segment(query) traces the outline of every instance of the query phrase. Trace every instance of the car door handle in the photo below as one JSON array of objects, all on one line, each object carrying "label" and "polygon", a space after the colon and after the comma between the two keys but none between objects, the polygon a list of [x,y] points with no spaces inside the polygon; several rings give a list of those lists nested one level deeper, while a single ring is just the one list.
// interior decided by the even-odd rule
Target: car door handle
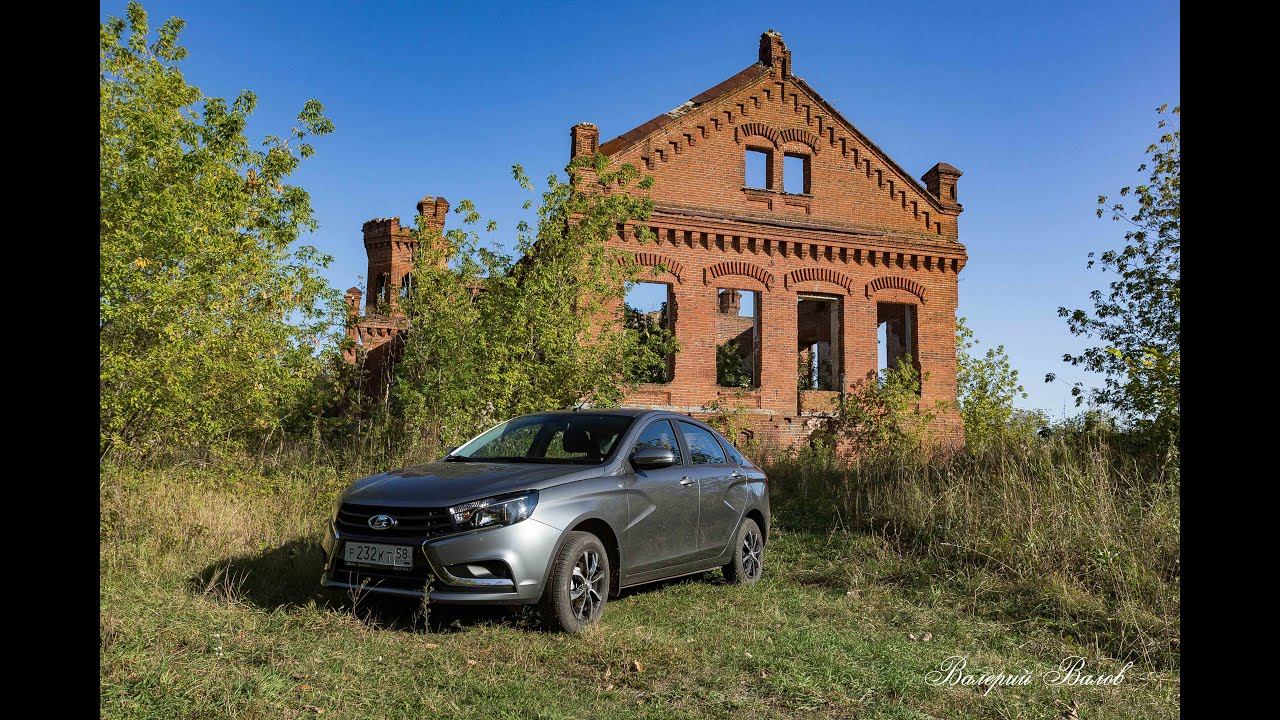
[{"label": "car door handle", "polygon": [[688,486],[694,484],[694,480],[688,477],[683,477],[680,481],[680,485],[684,486]]}]

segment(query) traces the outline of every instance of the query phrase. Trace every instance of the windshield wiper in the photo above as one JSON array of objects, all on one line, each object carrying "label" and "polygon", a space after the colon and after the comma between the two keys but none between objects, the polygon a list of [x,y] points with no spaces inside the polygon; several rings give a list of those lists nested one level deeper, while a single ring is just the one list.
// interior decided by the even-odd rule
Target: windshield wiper
[{"label": "windshield wiper", "polygon": [[443,460],[445,462],[471,462],[474,460],[471,458],[466,456],[454,455],[451,454],[446,456]]}]

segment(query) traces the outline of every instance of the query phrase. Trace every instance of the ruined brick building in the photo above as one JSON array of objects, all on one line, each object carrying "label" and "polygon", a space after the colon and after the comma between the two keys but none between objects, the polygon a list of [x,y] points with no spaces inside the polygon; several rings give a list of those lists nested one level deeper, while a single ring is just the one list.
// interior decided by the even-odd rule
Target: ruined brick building
[{"label": "ruined brick building", "polygon": [[[657,241],[641,244],[630,226],[611,242],[634,253],[640,265],[662,269],[652,280],[664,284],[667,301],[658,316],[672,327],[680,346],[665,382],[644,384],[625,399],[628,406],[668,408],[697,415],[713,401],[743,406],[756,436],[796,442],[822,426],[832,399],[858,379],[908,355],[924,377],[920,401],[930,408],[956,397],[955,326],[958,275],[968,256],[958,237],[957,168],[943,162],[932,166],[918,182],[792,71],[792,56],[778,33],[769,30],[760,37],[758,60],[704,93],[602,144],[595,124],[581,122],[571,129],[571,158],[601,152],[611,164],[629,163],[653,176],[654,213],[646,223]],[[406,325],[395,309],[398,293],[411,285],[412,240],[394,217],[364,224],[370,294],[351,334],[361,347],[349,355],[368,352],[372,367],[388,362]],[[746,389],[723,387],[717,374],[717,348],[732,340]],[[963,433],[957,412],[947,408],[935,420],[940,435],[957,441]],[[419,213],[442,228],[449,203],[429,196],[418,204]],[[351,313],[359,313],[361,292],[354,288],[346,294]]]}]

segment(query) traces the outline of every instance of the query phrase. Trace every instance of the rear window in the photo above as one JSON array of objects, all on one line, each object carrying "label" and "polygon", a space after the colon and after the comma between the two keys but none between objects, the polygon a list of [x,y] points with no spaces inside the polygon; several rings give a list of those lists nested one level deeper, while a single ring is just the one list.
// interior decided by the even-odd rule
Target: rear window
[{"label": "rear window", "polygon": [[524,463],[556,463],[597,464],[606,461],[613,453],[621,436],[632,423],[633,417],[605,414],[575,413],[573,414],[533,415],[513,419],[492,428],[449,455],[445,460],[457,462],[474,461]]},{"label": "rear window", "polygon": [[718,436],[722,444],[729,456],[730,462],[740,465],[750,465],[750,463],[727,439],[722,436]]},{"label": "rear window", "polygon": [[679,425],[689,451],[692,464],[726,464],[727,460],[723,449],[715,437],[708,430],[688,422],[680,421]]}]

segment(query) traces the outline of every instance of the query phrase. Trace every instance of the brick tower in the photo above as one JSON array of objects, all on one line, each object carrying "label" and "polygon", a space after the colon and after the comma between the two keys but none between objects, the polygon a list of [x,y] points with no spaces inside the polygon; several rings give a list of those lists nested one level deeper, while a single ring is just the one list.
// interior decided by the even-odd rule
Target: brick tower
[{"label": "brick tower", "polygon": [[[389,368],[399,353],[408,322],[400,308],[400,299],[412,288],[413,278],[412,273],[415,253],[420,249],[420,243],[410,228],[401,226],[399,217],[369,219],[362,227],[365,248],[368,260],[367,291],[363,317],[359,313],[361,291],[353,286],[343,296],[351,319],[346,333],[355,343],[343,354],[348,362],[364,362],[366,391],[376,394],[385,392]],[[444,197],[425,196],[417,204],[417,211],[427,229],[437,235],[443,234],[449,203]]]}]

